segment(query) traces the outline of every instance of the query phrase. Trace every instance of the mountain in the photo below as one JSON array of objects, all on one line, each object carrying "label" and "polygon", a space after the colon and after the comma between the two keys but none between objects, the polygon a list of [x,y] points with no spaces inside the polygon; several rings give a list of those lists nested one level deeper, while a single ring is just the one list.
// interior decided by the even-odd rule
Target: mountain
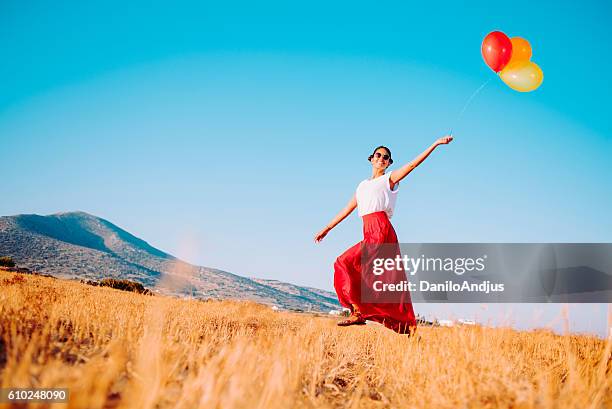
[{"label": "mountain", "polygon": [[43,216],[31,214],[0,217],[0,256],[11,256],[20,267],[69,279],[89,279],[98,280],[107,277],[137,281],[159,293],[178,296],[192,296],[198,298],[241,299],[250,300],[287,309],[326,311],[339,308],[335,294],[328,291],[294,285],[278,281],[248,278],[220,270],[193,265],[153,247],[146,242],[108,221],[84,212],[67,212]]}]

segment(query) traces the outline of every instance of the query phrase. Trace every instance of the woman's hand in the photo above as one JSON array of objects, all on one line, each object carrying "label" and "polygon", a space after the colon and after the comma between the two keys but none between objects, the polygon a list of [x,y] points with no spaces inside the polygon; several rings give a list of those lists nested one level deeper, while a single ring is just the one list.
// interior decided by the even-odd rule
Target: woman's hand
[{"label": "woman's hand", "polygon": [[336,226],[341,222],[357,207],[357,203],[355,193],[353,195],[347,204],[344,209],[342,209],[334,219],[323,229],[315,235],[314,239],[315,243],[319,242]]},{"label": "woman's hand", "polygon": [[438,145],[446,144],[450,143],[453,139],[453,137],[449,135],[443,137],[438,139],[435,143],[436,147]]},{"label": "woman's hand", "polygon": [[314,239],[315,243],[317,243],[321,241],[328,233],[331,229],[329,227],[325,227],[325,228],[315,235]]}]

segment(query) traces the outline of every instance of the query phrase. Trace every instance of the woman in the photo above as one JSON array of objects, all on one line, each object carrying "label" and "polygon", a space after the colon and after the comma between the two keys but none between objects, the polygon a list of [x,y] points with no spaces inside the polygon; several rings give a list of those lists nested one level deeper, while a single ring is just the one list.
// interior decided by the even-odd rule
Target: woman
[{"label": "woman", "polygon": [[[399,254],[399,245],[395,231],[389,221],[393,213],[400,181],[427,158],[437,146],[450,143],[453,138],[448,135],[437,140],[426,150],[411,162],[396,170],[385,174],[386,169],[393,163],[390,150],[384,146],[378,146],[368,158],[372,165],[371,178],[362,181],[358,186],[355,194],[348,203],[328,225],[315,236],[315,242],[319,242],[337,225],[342,221],[356,208],[363,221],[364,239],[350,248],[337,258],[334,267],[334,286],[341,304],[352,311],[348,319],[338,322],[339,326],[364,325],[367,319],[376,321],[397,332],[410,334],[417,324],[408,292],[404,293],[393,301],[371,302],[361,301],[363,285],[371,285],[374,277],[371,271],[362,271],[362,265],[370,265],[374,258],[382,254],[371,248],[385,249],[385,258]],[[406,279],[403,271],[391,272],[391,280]]]}]

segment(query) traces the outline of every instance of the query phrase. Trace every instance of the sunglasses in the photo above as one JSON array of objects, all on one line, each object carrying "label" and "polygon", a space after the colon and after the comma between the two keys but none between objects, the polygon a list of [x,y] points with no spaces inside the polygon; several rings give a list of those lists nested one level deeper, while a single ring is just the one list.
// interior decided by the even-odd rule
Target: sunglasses
[{"label": "sunglasses", "polygon": [[389,160],[390,158],[391,157],[387,154],[384,154],[384,155],[379,152],[377,152],[373,155],[377,158],[380,158],[382,155],[383,160]]}]

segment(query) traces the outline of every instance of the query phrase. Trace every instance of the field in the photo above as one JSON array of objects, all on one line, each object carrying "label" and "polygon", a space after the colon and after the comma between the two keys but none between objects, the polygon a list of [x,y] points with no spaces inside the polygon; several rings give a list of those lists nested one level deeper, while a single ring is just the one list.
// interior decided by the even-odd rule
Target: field
[{"label": "field", "polygon": [[340,328],[329,317],[273,311],[265,306],[244,302],[208,302],[138,294],[45,277],[0,271],[0,382],[3,387],[67,387],[71,391],[69,404],[56,404],[51,407],[72,408],[336,408],[593,408],[612,407],[612,342],[588,336],[559,336],[547,331],[522,332],[482,327],[420,327],[415,337],[402,336],[376,325]]}]

